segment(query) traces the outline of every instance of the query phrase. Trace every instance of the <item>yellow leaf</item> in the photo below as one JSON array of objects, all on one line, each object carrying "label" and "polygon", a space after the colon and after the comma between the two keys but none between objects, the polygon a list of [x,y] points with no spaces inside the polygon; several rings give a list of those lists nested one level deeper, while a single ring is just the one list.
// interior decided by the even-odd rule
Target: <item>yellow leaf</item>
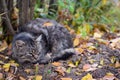
[{"label": "yellow leaf", "polygon": [[40,75],[36,75],[36,79],[34,80],[42,80],[42,76]]},{"label": "yellow leaf", "polygon": [[75,48],[76,52],[80,53],[80,54],[84,52],[84,49],[80,48]]},{"label": "yellow leaf", "polygon": [[74,16],[76,17],[74,18],[79,18],[80,16],[79,12],[78,14],[77,12]]},{"label": "yellow leaf", "polygon": [[10,60],[9,62],[11,66],[13,66],[18,67],[19,65],[17,62],[16,64],[14,60]]},{"label": "yellow leaf", "polygon": [[71,68],[70,67],[65,71],[68,73],[72,72],[71,71]]},{"label": "yellow leaf", "polygon": [[102,0],[102,4],[105,5],[107,2],[107,0]]},{"label": "yellow leaf", "polygon": [[80,80],[93,80],[93,78],[91,74],[89,73]]},{"label": "yellow leaf", "polygon": [[10,65],[10,63],[7,63],[3,65],[3,68],[6,70],[4,71],[9,71]]},{"label": "yellow leaf", "polygon": [[90,25],[87,23],[85,23],[84,26],[85,29],[88,34],[90,33]]},{"label": "yellow leaf", "polygon": [[1,43],[3,44],[0,44],[0,52],[4,50],[8,47],[7,42],[5,40]]},{"label": "yellow leaf", "polygon": [[19,13],[19,11],[15,6],[13,9],[12,15],[12,19],[17,19],[19,15],[18,11]]},{"label": "yellow leaf", "polygon": [[69,63],[68,67],[69,66],[72,67],[76,67],[73,63]]},{"label": "yellow leaf", "polygon": [[24,70],[28,75],[31,71],[31,69],[26,69]]},{"label": "yellow leaf", "polygon": [[116,61],[116,60],[115,56],[112,56],[110,59],[112,64],[113,63]]},{"label": "yellow leaf", "polygon": [[80,60],[78,60],[75,62],[75,66],[78,66],[80,62]]},{"label": "yellow leaf", "polygon": [[110,73],[105,74],[108,76],[114,76],[114,74],[109,72]]},{"label": "yellow leaf", "polygon": [[56,66],[60,66],[63,65],[59,62],[53,62],[52,65]]},{"label": "yellow leaf", "polygon": [[72,78],[61,78],[61,80],[72,80]]},{"label": "yellow leaf", "polygon": [[103,34],[98,32],[95,32],[93,37],[96,39],[101,38]]},{"label": "yellow leaf", "polygon": [[100,64],[103,65],[104,64],[104,60],[103,57],[100,61]]},{"label": "yellow leaf", "polygon": [[74,46],[78,46],[80,42],[79,39],[80,38],[75,38],[74,43],[73,41]]},{"label": "yellow leaf", "polygon": [[96,47],[94,46],[89,46],[89,50],[96,50]]},{"label": "yellow leaf", "polygon": [[73,30],[69,27],[71,26],[65,25],[63,26],[66,28],[70,31]]},{"label": "yellow leaf", "polygon": [[75,27],[76,23],[73,19],[72,24],[73,27],[74,25]]}]

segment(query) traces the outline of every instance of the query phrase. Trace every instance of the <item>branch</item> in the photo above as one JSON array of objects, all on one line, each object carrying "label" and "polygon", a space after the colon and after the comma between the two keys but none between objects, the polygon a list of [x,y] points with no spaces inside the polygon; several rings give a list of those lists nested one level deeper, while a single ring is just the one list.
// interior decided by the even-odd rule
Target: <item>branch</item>
[{"label": "branch", "polygon": [[4,18],[6,19],[4,19],[6,24],[8,28],[12,34],[13,36],[15,33],[15,32],[11,24],[11,22],[8,16],[8,12],[7,14],[8,11],[5,0],[1,0],[1,2],[3,9],[4,13],[7,13],[3,15],[6,17]]}]

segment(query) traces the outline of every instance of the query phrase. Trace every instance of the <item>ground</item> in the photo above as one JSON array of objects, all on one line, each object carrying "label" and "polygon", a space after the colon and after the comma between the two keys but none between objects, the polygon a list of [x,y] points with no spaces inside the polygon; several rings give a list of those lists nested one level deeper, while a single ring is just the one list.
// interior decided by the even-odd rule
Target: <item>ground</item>
[{"label": "ground", "polygon": [[[104,35],[100,36],[100,35],[96,33],[93,37],[85,38],[81,38],[80,34],[79,36],[78,34],[74,40],[75,52],[76,50],[75,55],[74,55],[67,60],[65,61],[62,60],[57,62],[51,63],[45,65],[41,64],[32,64],[28,63],[24,64],[20,64],[11,59],[11,47],[9,46],[6,48],[3,47],[1,50],[0,55],[0,80],[120,80],[120,42],[119,33],[116,34],[112,33],[104,33]],[[4,44],[4,41],[3,42]]]}]

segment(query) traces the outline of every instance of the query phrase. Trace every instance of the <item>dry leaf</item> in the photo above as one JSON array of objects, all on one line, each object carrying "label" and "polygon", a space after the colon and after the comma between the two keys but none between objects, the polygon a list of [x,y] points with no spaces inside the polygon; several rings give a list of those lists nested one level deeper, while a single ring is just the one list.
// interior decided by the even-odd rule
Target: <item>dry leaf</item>
[{"label": "dry leaf", "polygon": [[49,22],[45,22],[43,25],[44,27],[48,27],[53,26],[53,23]]},{"label": "dry leaf", "polygon": [[76,67],[73,63],[69,63],[68,67],[69,66],[72,67]]},{"label": "dry leaf", "polygon": [[55,69],[55,71],[63,75],[64,77],[66,69],[63,67],[57,67],[57,69]]},{"label": "dry leaf", "polygon": [[84,49],[80,48],[75,48],[75,51],[80,54],[84,52]]},{"label": "dry leaf", "polygon": [[98,32],[95,32],[93,37],[96,39],[101,38],[103,34]]},{"label": "dry leaf", "polygon": [[74,30],[70,28],[71,27],[67,25],[64,25],[66,29],[67,28],[69,31]]},{"label": "dry leaf", "polygon": [[1,72],[0,74],[0,80],[4,79],[3,78],[3,74]]},{"label": "dry leaf", "polygon": [[116,61],[116,60],[115,56],[112,56],[110,59],[112,64],[113,63]]},{"label": "dry leaf", "polygon": [[106,80],[114,80],[115,78],[114,74],[110,73],[107,73],[104,77],[103,79]]},{"label": "dry leaf", "polygon": [[63,65],[59,62],[53,62],[52,65],[56,66],[60,66]]},{"label": "dry leaf", "polygon": [[72,80],[72,78],[61,78],[61,80]]},{"label": "dry leaf", "polygon": [[0,46],[0,52],[1,52],[7,48],[8,46],[6,41],[4,40]]},{"label": "dry leaf", "polygon": [[101,39],[97,39],[98,42],[104,44],[108,45],[109,43],[109,41],[107,40]]},{"label": "dry leaf", "polygon": [[89,72],[86,76],[82,77],[82,79],[80,80],[93,80],[93,78],[91,74]]},{"label": "dry leaf", "polygon": [[74,46],[78,46],[80,43],[79,38],[75,38],[73,44]]},{"label": "dry leaf", "polygon": [[91,65],[90,64],[86,64],[83,66],[83,70],[86,71],[91,68]]},{"label": "dry leaf", "polygon": [[116,61],[115,66],[115,68],[120,68],[120,64],[119,61]]},{"label": "dry leaf", "polygon": [[96,47],[94,46],[89,46],[89,50],[96,50]]},{"label": "dry leaf", "polygon": [[15,6],[12,13],[12,19],[17,19],[19,15],[18,11],[19,13],[19,11]]},{"label": "dry leaf", "polygon": [[31,69],[26,69],[24,70],[28,75],[31,71]]},{"label": "dry leaf", "polygon": [[36,79],[34,80],[42,80],[42,76],[40,75],[36,75]]},{"label": "dry leaf", "polygon": [[20,76],[19,79],[22,80],[26,80],[24,77]]},{"label": "dry leaf", "polygon": [[113,39],[109,42],[111,42],[110,46],[113,48],[119,48],[120,50],[120,38],[115,38],[117,39]]},{"label": "dry leaf", "polygon": [[5,71],[9,71],[10,67],[10,63],[7,63],[3,65],[3,67]]},{"label": "dry leaf", "polygon": [[103,65],[104,65],[104,61],[103,57],[100,61],[100,64]]}]

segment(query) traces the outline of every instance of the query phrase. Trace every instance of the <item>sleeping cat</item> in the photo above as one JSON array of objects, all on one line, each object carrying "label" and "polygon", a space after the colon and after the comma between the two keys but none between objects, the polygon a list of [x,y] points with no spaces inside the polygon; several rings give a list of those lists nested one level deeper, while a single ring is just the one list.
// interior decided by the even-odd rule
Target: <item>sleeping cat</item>
[{"label": "sleeping cat", "polygon": [[60,60],[64,60],[68,58],[74,54],[73,43],[72,38],[70,34],[66,28],[60,24],[55,21],[47,19],[44,19],[38,18],[36,19],[31,21],[20,27],[17,34],[14,36],[12,44],[12,50],[13,52],[12,57],[18,61],[18,62],[22,63],[26,62],[35,63],[45,64],[51,62]]}]

